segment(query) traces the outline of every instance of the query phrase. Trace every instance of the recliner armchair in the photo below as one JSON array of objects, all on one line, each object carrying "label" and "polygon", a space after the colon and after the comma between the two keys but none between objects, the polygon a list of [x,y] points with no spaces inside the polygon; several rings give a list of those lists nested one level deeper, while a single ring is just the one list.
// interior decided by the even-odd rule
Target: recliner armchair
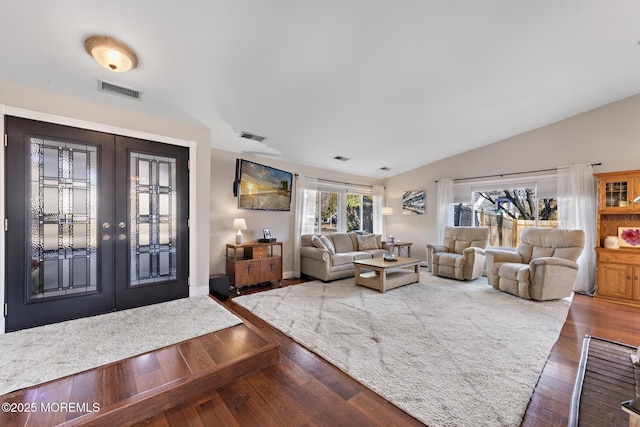
[{"label": "recliner armchair", "polygon": [[490,285],[499,290],[524,298],[542,301],[563,298],[571,295],[578,270],[577,260],[583,250],[585,242],[585,233],[581,230],[528,228],[522,232],[521,241],[515,251],[510,250],[486,249],[487,278]]},{"label": "recliner armchair", "polygon": [[459,280],[472,280],[482,276],[485,262],[485,254],[484,249],[487,245],[489,240],[489,229],[485,227],[446,227],[442,245],[427,245],[427,257],[433,274]]}]

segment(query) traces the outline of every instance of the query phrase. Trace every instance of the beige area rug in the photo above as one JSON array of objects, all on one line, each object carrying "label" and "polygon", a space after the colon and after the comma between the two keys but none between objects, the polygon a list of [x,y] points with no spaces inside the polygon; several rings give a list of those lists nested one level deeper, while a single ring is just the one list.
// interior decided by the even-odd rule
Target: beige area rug
[{"label": "beige area rug", "polygon": [[409,285],[382,293],[366,288],[354,286],[353,278],[327,283],[316,281],[235,298],[236,302],[341,369],[429,426],[519,426],[544,364],[566,318],[570,303],[569,299],[542,303],[524,300],[495,290],[482,278],[469,283],[435,277],[423,270],[422,283]]},{"label": "beige area rug", "polygon": [[6,393],[83,371],[130,357],[239,324],[241,320],[207,296],[198,296],[127,310],[39,327],[0,335],[0,394]]}]

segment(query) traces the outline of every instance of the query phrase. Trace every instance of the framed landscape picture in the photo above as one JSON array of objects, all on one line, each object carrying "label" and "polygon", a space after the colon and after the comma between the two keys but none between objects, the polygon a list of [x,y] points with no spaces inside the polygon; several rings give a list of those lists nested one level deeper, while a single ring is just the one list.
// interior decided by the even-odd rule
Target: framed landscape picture
[{"label": "framed landscape picture", "polygon": [[234,183],[234,193],[238,198],[238,209],[244,209],[282,211],[289,211],[291,202],[293,178],[292,173],[243,159],[237,159],[236,164],[236,175]]},{"label": "framed landscape picture", "polygon": [[406,191],[403,193],[402,204],[402,213],[407,215],[418,214],[425,214],[425,192],[421,190],[415,190],[413,191]]}]

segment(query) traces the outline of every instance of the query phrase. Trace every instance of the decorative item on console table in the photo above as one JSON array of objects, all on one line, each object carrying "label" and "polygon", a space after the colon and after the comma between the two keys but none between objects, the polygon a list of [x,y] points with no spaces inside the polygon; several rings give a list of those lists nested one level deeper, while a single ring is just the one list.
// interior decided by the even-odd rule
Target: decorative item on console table
[{"label": "decorative item on console table", "polygon": [[271,233],[271,229],[266,228],[264,229],[263,230],[263,238],[259,239],[258,241],[261,243],[268,243],[275,242],[276,240],[276,238],[272,237]]},{"label": "decorative item on console table", "polygon": [[[226,273],[229,277],[230,283],[236,290],[238,295],[242,287],[258,284],[277,281],[280,286],[282,279],[282,242],[276,242],[264,243],[256,242],[242,244],[226,244]],[[276,247],[279,252],[275,251]]]},{"label": "decorative item on console table", "polygon": [[[596,297],[623,304],[640,307],[640,252],[636,248],[640,247],[640,170],[614,172],[594,174],[597,179],[598,199],[596,234]],[[617,236],[617,242],[613,241]]]}]

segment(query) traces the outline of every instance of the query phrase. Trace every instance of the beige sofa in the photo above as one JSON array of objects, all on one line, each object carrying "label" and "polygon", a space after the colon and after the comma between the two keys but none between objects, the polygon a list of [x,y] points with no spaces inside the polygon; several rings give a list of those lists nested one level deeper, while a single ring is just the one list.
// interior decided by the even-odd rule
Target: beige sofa
[{"label": "beige sofa", "polygon": [[511,250],[489,249],[485,251],[486,257],[487,278],[490,285],[499,290],[524,298],[542,301],[563,298],[571,295],[578,270],[577,260],[583,249],[585,242],[585,233],[581,230],[527,228],[522,232],[521,241],[515,251]]},{"label": "beige sofa", "polygon": [[[339,232],[325,235],[307,234],[302,235],[300,252],[301,262],[301,273],[325,281],[329,281],[354,276],[353,260],[368,259],[382,256],[388,252],[388,244],[381,242],[381,235],[364,235],[353,232],[346,233]],[[325,245],[320,245],[319,240]]]}]

